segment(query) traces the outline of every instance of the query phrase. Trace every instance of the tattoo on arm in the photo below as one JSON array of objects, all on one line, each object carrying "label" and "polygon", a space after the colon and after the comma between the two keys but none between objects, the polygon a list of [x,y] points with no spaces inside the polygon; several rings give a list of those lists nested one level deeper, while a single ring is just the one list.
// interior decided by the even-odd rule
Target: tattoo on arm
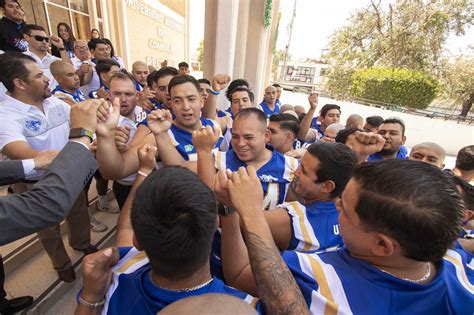
[{"label": "tattoo on arm", "polygon": [[271,314],[309,314],[307,306],[302,294],[295,280],[274,244],[270,247],[265,243],[259,235],[250,232],[245,233],[251,267],[253,271],[259,294],[264,303],[266,313]]}]

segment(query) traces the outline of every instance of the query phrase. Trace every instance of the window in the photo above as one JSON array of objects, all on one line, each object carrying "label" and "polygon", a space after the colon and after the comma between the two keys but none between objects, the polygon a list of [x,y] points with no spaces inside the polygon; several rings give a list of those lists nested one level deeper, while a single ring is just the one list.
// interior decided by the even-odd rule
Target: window
[{"label": "window", "polygon": [[57,35],[57,24],[63,22],[71,26],[74,36],[78,39],[88,39],[90,35],[91,25],[90,27],[89,10],[86,0],[44,0],[47,9],[48,25],[54,35]]}]

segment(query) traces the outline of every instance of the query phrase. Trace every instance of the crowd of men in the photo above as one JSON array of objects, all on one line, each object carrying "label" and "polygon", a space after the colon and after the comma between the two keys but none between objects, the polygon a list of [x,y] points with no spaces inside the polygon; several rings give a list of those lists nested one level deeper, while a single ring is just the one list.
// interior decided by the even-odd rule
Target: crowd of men
[{"label": "crowd of men", "polygon": [[[217,313],[372,314],[474,314],[474,245],[471,232],[474,201],[474,144],[459,150],[454,170],[443,170],[446,152],[435,140],[407,148],[404,121],[396,117],[350,115],[344,125],[340,122],[341,108],[336,104],[319,105],[317,92],[308,96],[309,112],[299,105],[282,104],[282,88],[277,84],[266,86],[262,101],[245,79],[232,79],[224,73],[208,78],[194,79],[186,62],[154,69],[137,60],[129,70],[111,51],[111,43],[103,39],[75,40],[70,54],[59,37],[49,36],[40,25],[25,24],[17,0],[2,0],[0,5],[5,15],[0,22],[21,25],[2,41],[0,80],[6,90],[0,97],[0,148],[5,161],[0,163],[0,185],[12,184],[12,194],[0,198],[0,245],[36,232],[61,281],[75,282],[75,272],[61,237],[59,223],[66,220],[70,248],[83,252],[83,289],[78,293],[76,314],[139,314],[203,312],[213,310]],[[119,213],[115,247],[100,250],[91,244],[91,233],[108,229],[88,212],[87,191],[93,176],[96,180],[100,210]],[[31,305],[32,297],[6,299],[3,266],[0,271],[0,313],[13,313]],[[106,199],[108,181],[113,181],[112,189],[120,209],[111,208]],[[49,55],[50,43],[56,47],[60,57]],[[227,96],[224,104],[217,98],[222,92]]]}]

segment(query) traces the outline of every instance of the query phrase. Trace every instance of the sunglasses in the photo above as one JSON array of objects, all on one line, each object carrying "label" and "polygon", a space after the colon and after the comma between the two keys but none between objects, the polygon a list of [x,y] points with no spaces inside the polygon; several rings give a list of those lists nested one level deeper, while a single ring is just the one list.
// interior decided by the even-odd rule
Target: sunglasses
[{"label": "sunglasses", "polygon": [[37,35],[32,36],[36,39],[35,40],[40,42],[42,41],[46,41],[48,44],[49,40],[49,37],[45,37],[38,35]]}]

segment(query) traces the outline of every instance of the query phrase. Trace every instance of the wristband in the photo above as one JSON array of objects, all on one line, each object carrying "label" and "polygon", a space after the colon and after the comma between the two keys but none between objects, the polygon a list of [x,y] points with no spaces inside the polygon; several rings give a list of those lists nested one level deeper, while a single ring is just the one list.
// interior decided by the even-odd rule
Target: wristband
[{"label": "wristband", "polygon": [[84,299],[83,299],[81,295],[79,295],[78,299],[78,303],[84,306],[91,308],[97,308],[104,305],[105,303],[105,299],[102,300],[96,303],[92,303]]},{"label": "wristband", "polygon": [[143,177],[147,177],[150,173],[146,173],[143,171],[139,170],[137,173],[140,175],[145,176]]},{"label": "wristband", "polygon": [[220,93],[220,91],[217,91],[217,92],[211,89],[208,89],[208,92],[214,95],[219,95]]},{"label": "wristband", "polygon": [[65,51],[67,49],[65,48],[58,48],[59,51]]}]

